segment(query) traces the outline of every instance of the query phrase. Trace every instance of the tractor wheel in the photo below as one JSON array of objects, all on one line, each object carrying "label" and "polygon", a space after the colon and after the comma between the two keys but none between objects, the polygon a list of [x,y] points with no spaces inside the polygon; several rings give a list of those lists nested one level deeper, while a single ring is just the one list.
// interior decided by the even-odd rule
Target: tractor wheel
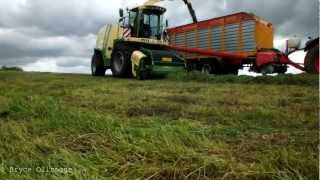
[{"label": "tractor wheel", "polygon": [[131,49],[127,47],[122,45],[119,45],[114,51],[112,54],[111,66],[111,70],[114,77],[119,77],[123,78],[124,77],[132,77],[131,58],[132,51],[128,50]]},{"label": "tractor wheel", "polygon": [[91,67],[91,71],[93,76],[103,76],[105,75],[106,67],[105,69],[104,64],[102,56],[100,53],[95,52],[93,56],[92,55]]},{"label": "tractor wheel", "polygon": [[305,58],[305,63],[304,61],[306,72],[315,74],[319,74],[319,45],[315,45],[317,46],[312,47],[308,52]]}]

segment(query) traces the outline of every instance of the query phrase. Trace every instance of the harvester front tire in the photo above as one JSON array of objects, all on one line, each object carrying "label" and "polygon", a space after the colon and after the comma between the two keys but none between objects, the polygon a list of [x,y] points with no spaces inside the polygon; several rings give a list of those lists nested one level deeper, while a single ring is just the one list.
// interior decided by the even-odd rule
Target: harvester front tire
[{"label": "harvester front tire", "polygon": [[104,76],[106,71],[106,67],[105,69],[103,59],[101,54],[95,52],[93,56],[92,55],[91,68],[92,76]]},{"label": "harvester front tire", "polygon": [[131,51],[127,48],[124,46],[119,46],[119,47],[115,49],[115,50],[112,54],[111,66],[111,70],[114,77],[118,77],[122,78],[126,77],[130,77],[134,76],[132,74],[131,59],[132,51]]},{"label": "harvester front tire", "polygon": [[319,45],[315,45],[317,46],[312,47],[307,53],[304,64],[305,66],[306,72],[314,74],[319,74]]}]

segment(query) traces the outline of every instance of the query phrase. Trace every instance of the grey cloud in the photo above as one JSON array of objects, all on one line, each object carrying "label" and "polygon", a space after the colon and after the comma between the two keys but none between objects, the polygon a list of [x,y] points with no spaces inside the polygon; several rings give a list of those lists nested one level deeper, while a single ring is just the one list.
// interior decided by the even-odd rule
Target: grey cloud
[{"label": "grey cloud", "polygon": [[57,56],[62,55],[63,50],[59,49],[36,49],[38,50],[32,49],[28,49],[17,47],[13,45],[7,44],[0,44],[1,48],[0,49],[1,59],[7,59],[7,60],[19,58],[28,57],[40,57]]},{"label": "grey cloud", "polygon": [[88,66],[88,65],[90,62],[90,58],[76,57],[63,57],[65,58],[58,59],[56,62],[57,66],[66,67],[72,67],[76,65],[79,66]]},{"label": "grey cloud", "polygon": [[36,27],[44,31],[49,35],[85,35],[88,33],[95,33],[99,27],[107,22],[111,22],[115,20],[117,15],[117,8],[113,8],[112,4],[108,7],[107,2],[103,7],[102,1],[68,0],[69,1],[59,0],[54,1],[44,0],[27,0],[25,4],[17,3],[15,8],[20,11],[10,11],[10,8],[2,13],[0,15],[7,13],[11,13],[11,16],[3,15],[0,19],[5,26],[13,28],[30,27]]},{"label": "grey cloud", "polygon": [[284,0],[280,1],[278,0],[258,1],[240,0],[235,1],[228,1],[226,8],[226,12],[230,13],[238,11],[245,11],[254,13],[259,16],[260,16],[273,23],[275,29],[278,36],[288,36],[293,35],[306,36],[311,35],[316,36],[318,33],[318,0]]},{"label": "grey cloud", "polygon": [[7,66],[20,66],[20,67],[28,64],[33,63],[37,61],[37,59],[30,57],[13,57],[9,58],[5,58],[1,59],[0,64],[0,66],[6,65]]},{"label": "grey cloud", "polygon": [[26,57],[34,58],[45,57],[59,57],[68,56],[89,57],[93,47],[94,47],[96,36],[92,34],[88,34],[85,36],[49,36],[37,37],[37,35],[32,36],[32,33],[27,36],[28,32],[19,32],[19,29],[15,30],[9,29],[0,29],[0,51],[2,63],[4,60],[9,61],[10,59],[14,59]]}]

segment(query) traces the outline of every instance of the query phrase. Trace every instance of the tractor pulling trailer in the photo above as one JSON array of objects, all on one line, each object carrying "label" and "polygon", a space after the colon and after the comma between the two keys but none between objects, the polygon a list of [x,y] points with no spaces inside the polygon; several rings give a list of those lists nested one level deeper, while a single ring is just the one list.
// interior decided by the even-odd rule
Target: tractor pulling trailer
[{"label": "tractor pulling trailer", "polygon": [[312,73],[319,73],[319,38],[309,41],[304,49],[307,53],[304,67],[289,60],[289,55],[299,49],[300,42],[296,39],[288,40],[286,53],[283,53],[273,48],[273,29],[272,24],[250,13],[240,13],[204,21],[198,22],[195,13],[189,0],[183,0],[187,6],[192,17],[194,23],[174,28],[166,29],[168,23],[164,26],[162,21],[166,9],[162,7],[153,5],[161,0],[151,0],[143,5],[127,11],[126,15],[120,9],[120,18],[117,24],[104,26],[99,32],[91,63],[92,76],[104,76],[107,69],[111,69],[112,73],[114,77],[134,77],[138,79],[144,79],[155,73],[166,73],[184,67],[189,70],[199,70],[206,73],[213,74],[238,74],[238,70],[245,66],[250,66],[250,70],[256,72],[265,74],[272,73],[285,73],[289,64],[301,70]]}]

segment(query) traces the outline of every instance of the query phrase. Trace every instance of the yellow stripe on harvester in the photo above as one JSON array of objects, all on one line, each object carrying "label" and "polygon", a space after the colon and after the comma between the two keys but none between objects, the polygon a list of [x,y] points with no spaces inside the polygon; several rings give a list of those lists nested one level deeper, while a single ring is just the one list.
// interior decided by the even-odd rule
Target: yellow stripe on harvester
[{"label": "yellow stripe on harvester", "polygon": [[170,57],[163,57],[162,60],[162,62],[169,63],[173,62],[172,61],[172,58]]}]

